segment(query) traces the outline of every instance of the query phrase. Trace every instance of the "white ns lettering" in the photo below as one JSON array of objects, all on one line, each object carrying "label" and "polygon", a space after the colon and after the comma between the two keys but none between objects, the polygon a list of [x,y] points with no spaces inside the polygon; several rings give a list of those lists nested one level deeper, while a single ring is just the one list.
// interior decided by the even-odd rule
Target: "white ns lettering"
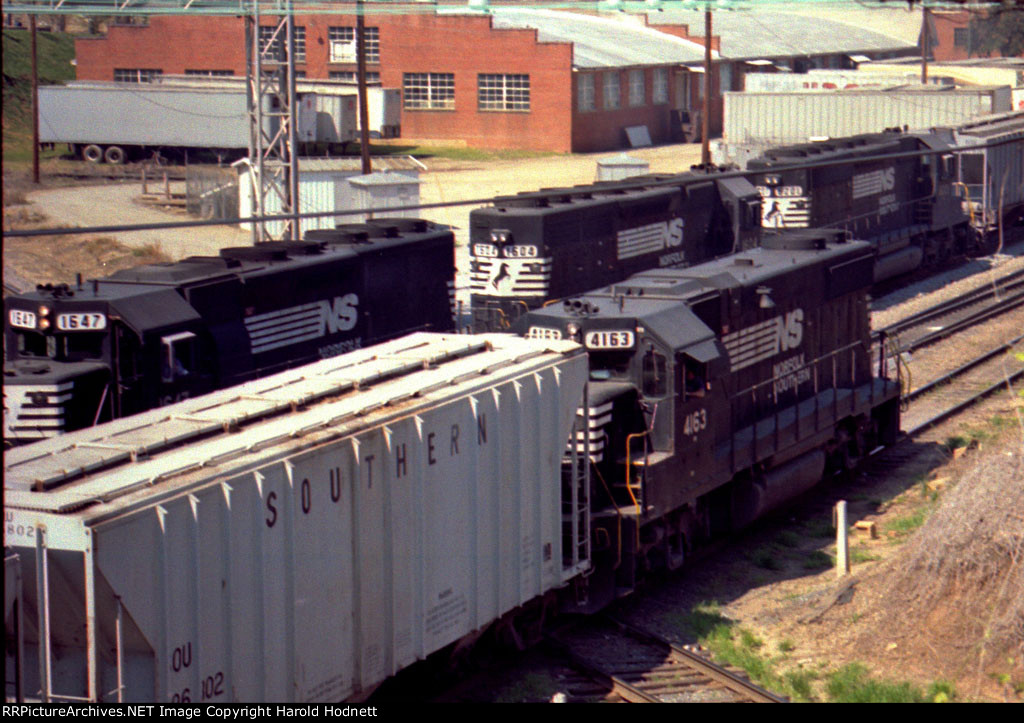
[{"label": "white ns lettering", "polygon": [[666,222],[666,229],[665,233],[666,247],[676,247],[682,244],[684,239],[684,220],[681,218],[675,218]]},{"label": "white ns lettering", "polygon": [[802,341],[802,324],[804,317],[803,310],[799,308],[787,313],[784,317],[778,317],[781,324],[779,331],[780,345],[782,352],[799,347]]},{"label": "white ns lettering", "polygon": [[358,295],[351,293],[343,296],[334,298],[333,304],[325,300],[319,302],[321,319],[330,334],[340,331],[347,331],[353,329],[356,325],[358,317],[357,307],[358,303]]}]

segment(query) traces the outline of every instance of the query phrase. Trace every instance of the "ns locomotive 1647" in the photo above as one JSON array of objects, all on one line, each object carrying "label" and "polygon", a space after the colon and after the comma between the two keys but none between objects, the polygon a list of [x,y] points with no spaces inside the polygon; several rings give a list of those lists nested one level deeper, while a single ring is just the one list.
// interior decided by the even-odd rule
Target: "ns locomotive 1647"
[{"label": "ns locomotive 1647", "polygon": [[190,257],[176,263],[139,266],[72,288],[66,285],[44,287],[6,299],[4,389],[4,431],[7,442],[31,441],[135,413],[418,330],[446,331],[453,328],[450,294],[454,276],[454,239],[451,231],[423,220],[379,219],[371,222],[308,233],[304,242],[271,242],[252,247],[223,249],[218,257]]},{"label": "ns locomotive 1647", "polygon": [[475,330],[504,330],[521,314],[546,302],[619,281],[634,273],[651,268],[689,265],[756,245],[760,226],[760,199],[752,184],[741,178],[718,178],[702,170],[675,175],[654,175],[613,182],[546,190],[495,199],[493,206],[470,212],[471,296]]},{"label": "ns locomotive 1647", "polygon": [[869,243],[845,241],[843,232],[804,231],[765,236],[763,247],[686,269],[648,271],[601,290],[526,313],[514,328],[530,337],[577,340],[589,350],[590,375],[588,408],[582,409],[575,454],[592,462],[593,574],[577,581],[582,608],[595,609],[631,588],[646,567],[678,567],[692,542],[746,523],[816,483],[827,469],[839,470],[878,441],[892,441],[898,431],[898,382],[873,377],[868,301],[875,255]]}]

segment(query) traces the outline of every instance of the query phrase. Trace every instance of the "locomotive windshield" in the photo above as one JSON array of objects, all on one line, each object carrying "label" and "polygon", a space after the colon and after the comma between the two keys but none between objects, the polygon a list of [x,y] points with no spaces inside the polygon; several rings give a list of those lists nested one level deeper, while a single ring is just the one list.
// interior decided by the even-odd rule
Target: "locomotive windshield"
[{"label": "locomotive windshield", "polygon": [[22,357],[37,357],[69,362],[100,359],[104,358],[104,343],[106,332],[80,332],[65,334],[47,335],[32,331],[16,331],[18,355]]}]

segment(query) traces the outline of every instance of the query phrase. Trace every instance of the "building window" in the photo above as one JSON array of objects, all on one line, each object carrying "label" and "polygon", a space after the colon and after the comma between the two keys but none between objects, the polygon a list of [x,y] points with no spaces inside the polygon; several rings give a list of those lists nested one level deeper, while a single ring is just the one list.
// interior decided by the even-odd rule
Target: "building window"
[{"label": "building window", "polygon": [[114,81],[121,82],[132,82],[139,83],[150,82],[155,78],[162,75],[162,70],[156,69],[126,69],[114,68]]},{"label": "building window", "polygon": [[[279,26],[268,26],[260,26],[259,32],[261,52],[267,52],[269,46],[268,56],[284,60],[284,42],[286,29],[283,25]],[[306,62],[306,31],[304,26],[294,26],[294,62]]]},{"label": "building window", "polygon": [[[329,48],[329,62],[354,63],[358,62],[356,44],[356,29],[352,27],[328,27]],[[365,52],[366,62],[376,64],[380,62],[379,27],[364,27]]]},{"label": "building window", "polygon": [[577,102],[577,108],[579,112],[587,112],[595,110],[595,84],[594,75],[590,74],[580,74],[577,78],[577,91],[578,95]]},{"label": "building window", "polygon": [[620,80],[618,72],[606,72],[603,78],[603,96],[604,94],[603,104],[605,109],[615,109],[619,108],[621,103],[620,94]]},{"label": "building window", "polygon": [[510,74],[478,74],[478,110],[485,111],[530,111],[530,75]]},{"label": "building window", "polygon": [[726,63],[719,64],[719,77],[720,85],[719,92],[720,94],[732,90],[732,66]]},{"label": "building window", "polygon": [[[329,71],[329,79],[353,83],[357,83],[357,73],[354,71]],[[366,82],[369,84],[379,84],[380,80],[380,73],[367,71],[366,74]]]},{"label": "building window", "polygon": [[[969,45],[969,28],[965,27],[954,28],[954,46],[957,47],[967,48]],[[933,39],[932,43],[935,44]]]},{"label": "building window", "polygon": [[669,76],[667,68],[653,68],[652,104],[663,104],[668,103],[669,98],[668,83]]},{"label": "building window", "polygon": [[644,71],[637,69],[629,71],[629,84],[629,105],[634,107],[644,105],[645,101],[645,94]]},{"label": "building window", "polygon": [[188,76],[223,77],[230,77],[234,75],[233,70],[213,70],[191,69],[185,69],[185,75]]},{"label": "building window", "polygon": [[404,73],[403,78],[403,107],[410,110],[419,109],[455,109],[454,80],[454,73]]}]

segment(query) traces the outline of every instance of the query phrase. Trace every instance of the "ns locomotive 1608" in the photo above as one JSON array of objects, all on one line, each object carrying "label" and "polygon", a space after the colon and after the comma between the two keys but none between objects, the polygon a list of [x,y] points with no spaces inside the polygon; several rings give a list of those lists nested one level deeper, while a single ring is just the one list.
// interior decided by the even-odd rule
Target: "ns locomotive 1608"
[{"label": "ns locomotive 1608", "polygon": [[632,588],[646,567],[679,567],[692,542],[743,525],[817,482],[827,469],[839,470],[878,441],[893,441],[898,431],[898,382],[873,377],[868,301],[875,255],[869,243],[845,241],[843,232],[809,230],[765,236],[763,247],[690,268],[643,272],[619,284],[525,314],[514,328],[530,337],[578,340],[588,349],[590,362],[589,403],[583,410],[575,452],[591,461],[594,482],[590,499],[594,573],[577,581],[579,608],[594,609]]},{"label": "ns locomotive 1608", "polygon": [[763,225],[774,228],[815,228],[828,226],[845,229],[857,238],[871,242],[876,251],[875,278],[876,282],[939,263],[950,257],[979,250],[979,236],[972,228],[957,181],[957,165],[952,153],[931,155],[919,152],[953,150],[952,144],[935,133],[907,133],[893,131],[776,148],[747,163],[752,178],[763,198]]},{"label": "ns locomotive 1608", "polygon": [[607,182],[497,198],[492,206],[470,212],[471,294],[474,330],[505,330],[519,315],[546,302],[622,280],[633,273],[652,268],[690,265],[756,245],[760,228],[760,199],[752,184],[741,178],[718,178],[703,170],[679,175],[645,176],[622,182]]},{"label": "ns locomotive 1608", "polygon": [[139,266],[72,288],[66,285],[44,287],[6,299],[4,389],[4,431],[7,442],[26,442],[118,418],[418,330],[446,331],[453,328],[450,294],[454,277],[454,239],[451,231],[423,220],[380,219],[370,222],[308,233],[304,242],[272,242],[253,247],[222,249],[219,257],[190,257],[176,263]]}]

